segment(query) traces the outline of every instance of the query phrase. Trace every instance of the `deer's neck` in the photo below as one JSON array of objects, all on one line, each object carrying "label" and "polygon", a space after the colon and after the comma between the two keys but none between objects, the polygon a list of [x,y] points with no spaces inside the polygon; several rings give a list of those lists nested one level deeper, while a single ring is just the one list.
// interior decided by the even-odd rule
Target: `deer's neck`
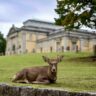
[{"label": "deer's neck", "polygon": [[57,70],[56,72],[52,72],[49,66],[48,68],[48,76],[51,81],[52,79],[52,82],[56,81],[57,77]]}]

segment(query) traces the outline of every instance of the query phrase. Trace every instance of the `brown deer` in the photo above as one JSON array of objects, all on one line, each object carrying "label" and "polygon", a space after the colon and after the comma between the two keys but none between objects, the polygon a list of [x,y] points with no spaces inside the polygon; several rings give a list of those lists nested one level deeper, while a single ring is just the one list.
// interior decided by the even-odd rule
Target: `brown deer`
[{"label": "brown deer", "polygon": [[62,61],[63,57],[64,56],[58,56],[57,58],[53,59],[49,59],[48,57],[42,56],[45,62],[46,62],[50,65],[48,66],[35,67],[31,68],[26,68],[17,73],[13,78],[12,82],[21,83],[32,83],[35,84],[33,83],[37,84],[35,83],[40,84],[44,84],[55,83],[57,78],[57,64]]}]

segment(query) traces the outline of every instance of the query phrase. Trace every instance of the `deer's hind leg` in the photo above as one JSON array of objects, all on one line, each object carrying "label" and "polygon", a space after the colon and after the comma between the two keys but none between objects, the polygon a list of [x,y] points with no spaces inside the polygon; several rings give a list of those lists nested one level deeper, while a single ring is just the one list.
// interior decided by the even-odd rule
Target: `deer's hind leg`
[{"label": "deer's hind leg", "polygon": [[14,83],[24,83],[29,84],[28,80],[19,80]]},{"label": "deer's hind leg", "polygon": [[24,75],[25,74],[17,74],[13,76],[12,82],[19,83],[30,83],[28,81]]},{"label": "deer's hind leg", "polygon": [[19,76],[18,75],[14,75],[12,79],[12,82],[17,82],[19,80]]}]

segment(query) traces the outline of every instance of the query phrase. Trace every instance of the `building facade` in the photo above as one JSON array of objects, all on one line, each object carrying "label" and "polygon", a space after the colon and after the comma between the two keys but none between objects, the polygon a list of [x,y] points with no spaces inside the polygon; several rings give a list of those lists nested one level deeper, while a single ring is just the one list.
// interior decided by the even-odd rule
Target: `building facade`
[{"label": "building facade", "polygon": [[65,29],[61,26],[54,25],[53,23],[43,21],[33,20],[28,20],[24,22],[22,27],[20,28],[18,28],[13,25],[12,26],[9,31],[7,37],[7,44],[6,53],[7,55],[16,54],[27,53],[31,53],[38,52],[36,53],[47,52],[58,52],[75,51],[93,51],[93,46],[96,45],[96,33],[94,32],[89,32],[86,30],[71,30],[73,31],[63,30]]}]

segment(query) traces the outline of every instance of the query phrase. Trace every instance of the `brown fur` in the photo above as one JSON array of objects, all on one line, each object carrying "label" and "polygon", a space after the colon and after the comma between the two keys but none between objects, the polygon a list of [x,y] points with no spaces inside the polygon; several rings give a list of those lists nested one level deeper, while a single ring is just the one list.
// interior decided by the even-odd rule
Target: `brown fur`
[{"label": "brown fur", "polygon": [[55,83],[57,78],[57,64],[62,61],[63,56],[60,56],[55,59],[50,59],[44,56],[43,57],[44,61],[48,63],[50,65],[48,66],[34,67],[30,68],[26,68],[17,73],[14,77],[12,81],[12,82],[21,83],[35,83],[44,84]]}]

